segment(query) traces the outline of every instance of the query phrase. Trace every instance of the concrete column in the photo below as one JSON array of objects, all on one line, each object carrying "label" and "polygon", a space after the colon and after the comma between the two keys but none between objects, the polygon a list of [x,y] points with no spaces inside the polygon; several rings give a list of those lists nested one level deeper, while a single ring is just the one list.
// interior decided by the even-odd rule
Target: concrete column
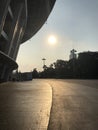
[{"label": "concrete column", "polygon": [[[2,79],[4,79],[7,66],[5,64],[2,68],[2,73],[0,79],[4,80]],[[7,73],[6,74],[7,76]]]}]

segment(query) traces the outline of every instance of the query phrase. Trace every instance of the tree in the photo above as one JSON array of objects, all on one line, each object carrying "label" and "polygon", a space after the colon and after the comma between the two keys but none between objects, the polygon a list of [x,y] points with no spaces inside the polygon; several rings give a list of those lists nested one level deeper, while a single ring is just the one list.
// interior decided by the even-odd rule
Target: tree
[{"label": "tree", "polygon": [[36,68],[34,68],[32,72],[32,77],[34,78],[38,78],[39,76],[39,74]]}]

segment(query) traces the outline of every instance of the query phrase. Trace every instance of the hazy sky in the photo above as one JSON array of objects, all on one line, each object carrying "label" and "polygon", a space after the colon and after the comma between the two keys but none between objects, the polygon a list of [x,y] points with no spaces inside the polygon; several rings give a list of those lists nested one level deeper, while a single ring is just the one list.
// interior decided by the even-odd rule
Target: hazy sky
[{"label": "hazy sky", "polygon": [[[74,47],[77,51],[77,53],[84,51],[98,51],[98,0],[57,0],[53,10],[50,15],[47,21],[47,24],[44,24],[44,25],[39,32],[28,41],[25,43],[21,45],[18,55],[17,60],[18,65],[19,63],[19,70],[23,72],[24,71],[30,71],[34,69],[35,68],[40,71],[41,70],[43,65],[42,58],[46,58],[46,65],[48,66],[52,63],[56,61],[58,59],[68,60],[69,58],[70,50]],[[57,39],[57,43],[54,45],[50,45],[48,42],[48,38],[50,35],[54,35]]]}]

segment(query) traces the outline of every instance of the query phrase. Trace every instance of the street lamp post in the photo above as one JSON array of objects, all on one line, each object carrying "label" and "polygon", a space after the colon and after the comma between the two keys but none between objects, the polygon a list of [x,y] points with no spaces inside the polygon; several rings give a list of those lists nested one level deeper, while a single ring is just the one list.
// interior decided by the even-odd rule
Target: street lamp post
[{"label": "street lamp post", "polygon": [[44,69],[46,59],[45,58],[41,59],[43,60],[43,67]]}]

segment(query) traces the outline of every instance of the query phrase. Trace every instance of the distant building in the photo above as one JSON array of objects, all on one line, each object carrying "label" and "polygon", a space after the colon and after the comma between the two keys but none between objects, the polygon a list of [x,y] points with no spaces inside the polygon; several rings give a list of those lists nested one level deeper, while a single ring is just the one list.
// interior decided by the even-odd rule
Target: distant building
[{"label": "distant building", "polygon": [[72,59],[76,59],[77,57],[76,52],[78,52],[74,49],[73,48],[70,52],[69,60],[70,59],[71,60]]},{"label": "distant building", "polygon": [[97,62],[98,58],[98,52],[94,52],[88,51],[86,52],[82,52],[78,54],[78,58],[80,59],[84,59],[84,58],[89,60],[92,59],[94,60],[94,58]]},{"label": "distant building", "polygon": [[14,81],[28,81],[33,79],[32,72],[26,72],[22,73],[20,72],[16,72],[12,74],[11,80]]},{"label": "distant building", "polygon": [[21,79],[19,80],[24,81],[28,81],[33,79],[32,74],[32,72],[23,72],[25,73],[21,73]]},{"label": "distant building", "polygon": [[82,78],[87,78],[98,79],[98,52],[93,52],[90,51],[86,52],[82,52],[78,54],[78,65],[80,74]]}]

